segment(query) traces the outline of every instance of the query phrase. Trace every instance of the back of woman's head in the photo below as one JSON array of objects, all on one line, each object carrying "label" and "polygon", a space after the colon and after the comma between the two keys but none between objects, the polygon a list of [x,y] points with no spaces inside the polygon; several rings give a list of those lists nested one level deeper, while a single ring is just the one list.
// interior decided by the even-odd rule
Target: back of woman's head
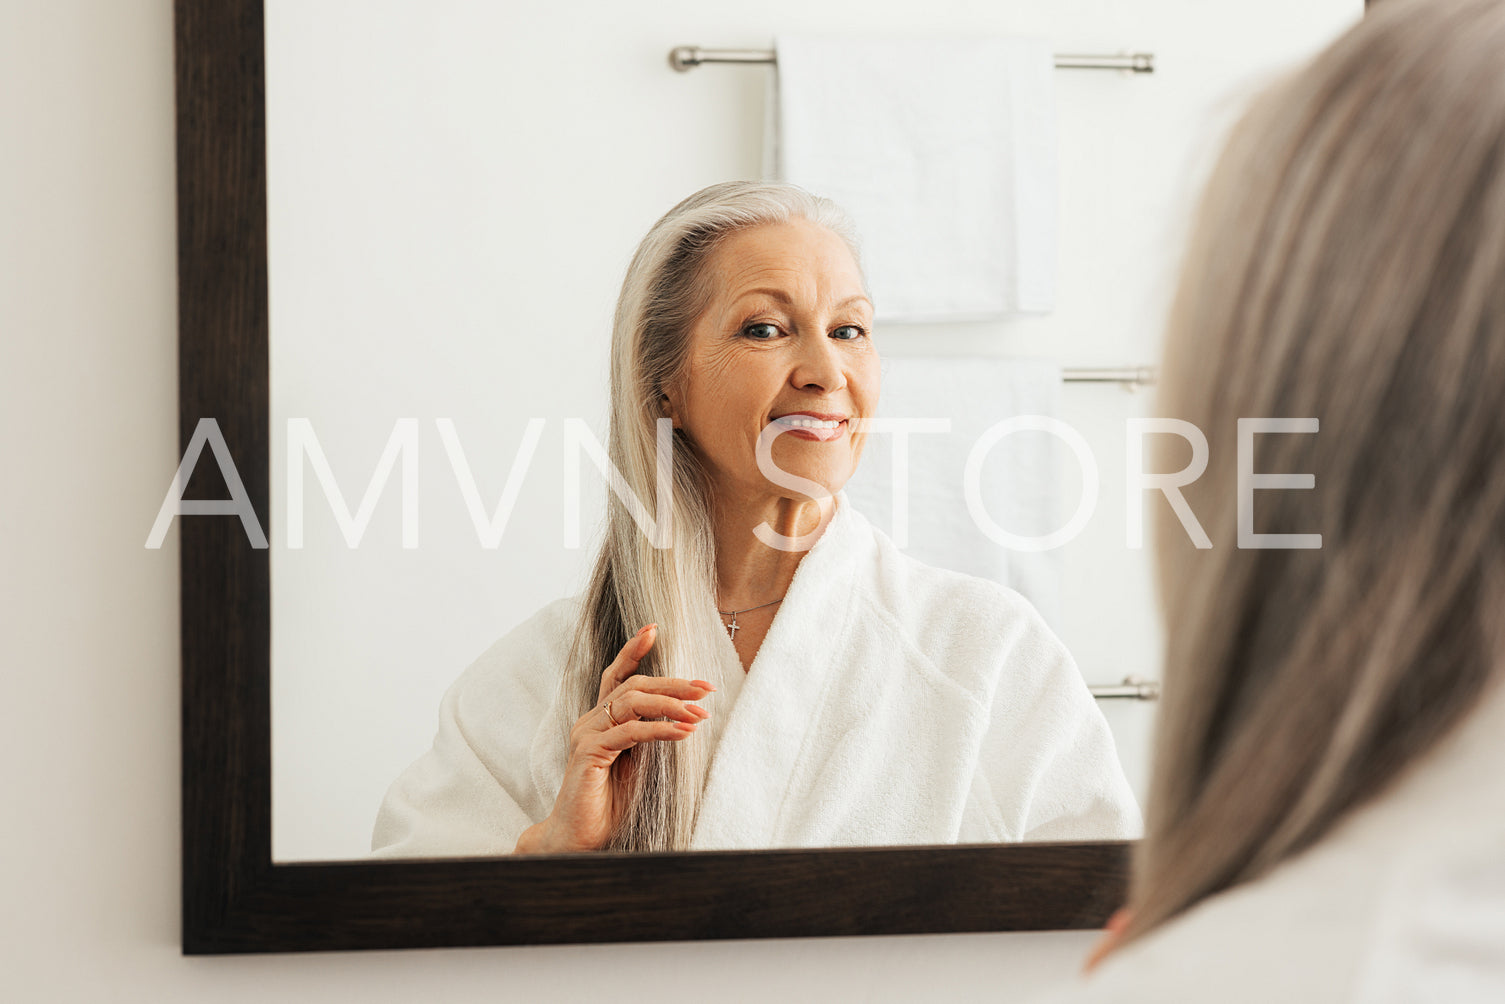
[{"label": "back of woman's head", "polygon": [[[1498,674],[1505,606],[1505,21],[1505,5],[1493,0],[1386,0],[1313,62],[1263,95],[1236,129],[1202,199],[1170,321],[1160,414],[1197,425],[1210,444],[1206,472],[1183,492],[1213,547],[1200,550],[1167,504],[1154,525],[1167,639],[1165,681],[1144,839],[1136,863],[1131,940],[1207,896],[1256,877],[1323,837],[1339,817],[1383,789],[1461,719]],[[1248,435],[1240,454],[1239,419],[1317,419],[1317,431]],[[1249,473],[1314,474],[1312,490],[1252,491]],[[1157,461],[1165,472],[1185,466],[1185,444],[1162,435]],[[1260,540],[1259,534],[1321,534],[1319,549]]]}]

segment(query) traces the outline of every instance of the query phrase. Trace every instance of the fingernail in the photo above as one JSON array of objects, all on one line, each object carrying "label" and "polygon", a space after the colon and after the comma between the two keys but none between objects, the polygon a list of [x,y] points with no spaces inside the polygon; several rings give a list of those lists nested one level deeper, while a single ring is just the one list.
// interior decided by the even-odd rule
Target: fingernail
[{"label": "fingernail", "polygon": [[674,725],[681,730],[687,732],[694,732],[696,728],[695,724],[679,722],[675,722]]},{"label": "fingernail", "polygon": [[686,709],[692,713],[704,718],[709,717],[709,713],[702,707],[695,705],[686,705]]},{"label": "fingernail", "polygon": [[713,692],[717,689],[710,683],[703,680],[691,680],[692,685],[704,690]]},{"label": "fingernail", "polygon": [[636,633],[635,637],[640,636],[650,629],[653,625],[643,625]]}]

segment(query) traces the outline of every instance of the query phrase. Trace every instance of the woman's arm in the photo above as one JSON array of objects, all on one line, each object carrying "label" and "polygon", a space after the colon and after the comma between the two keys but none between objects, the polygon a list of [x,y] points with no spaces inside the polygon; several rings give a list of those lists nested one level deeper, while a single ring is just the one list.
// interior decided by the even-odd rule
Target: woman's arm
[{"label": "woman's arm", "polygon": [[397,778],[386,794],[377,816],[372,839],[373,854],[385,857],[410,857],[509,854],[523,830],[546,816],[563,770],[565,721],[555,703],[572,628],[579,614],[578,601],[562,600],[544,607],[491,646],[448,688],[440,704],[437,730],[432,747]]},{"label": "woman's arm", "polygon": [[992,700],[991,721],[982,743],[959,839],[989,841],[1047,841],[1135,839],[1143,832],[1141,815],[1118,758],[1113,735],[1067,649],[1033,609],[1021,600],[1006,616],[1025,618],[1026,624],[1003,656],[1004,664]]},{"label": "woman's arm", "polygon": [[540,721],[526,722],[526,709],[514,707],[491,727],[499,732],[481,750],[468,738],[465,718],[479,710],[466,685],[474,683],[463,676],[447,692],[441,704],[438,730],[432,748],[400,775],[385,796],[378,813],[372,837],[373,855],[383,857],[490,856],[511,853],[519,834],[544,814],[528,771],[528,748]]}]

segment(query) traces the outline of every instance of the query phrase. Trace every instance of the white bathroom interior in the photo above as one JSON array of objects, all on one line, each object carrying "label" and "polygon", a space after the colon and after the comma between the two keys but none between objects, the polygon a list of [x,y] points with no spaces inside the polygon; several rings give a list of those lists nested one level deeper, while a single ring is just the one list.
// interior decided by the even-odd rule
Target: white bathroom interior
[{"label": "white bathroom interior", "polygon": [[[320,495],[309,493],[307,548],[285,548],[281,453],[274,457],[274,851],[279,860],[362,857],[384,786],[430,743],[440,692],[482,648],[544,601],[576,588],[585,550],[564,551],[559,512],[563,418],[604,419],[600,390],[612,303],[634,243],[677,200],[711,182],[761,175],[769,65],[709,65],[678,74],[666,62],[673,46],[768,49],[780,35],[1046,36],[1057,53],[1153,52],[1154,74],[1061,70],[1054,75],[1058,205],[1054,310],[1008,321],[882,326],[877,335],[887,355],[1037,358],[1067,369],[1152,365],[1190,200],[1222,133],[1250,91],[1327,43],[1363,14],[1361,0],[1063,0],[1032,2],[769,0],[759,5],[576,3],[559,7],[440,0],[267,2],[273,418],[307,417],[348,500],[355,506],[399,417],[419,420],[421,547],[402,549],[398,482],[386,486],[359,548],[349,550]],[[599,999],[602,985],[675,976],[726,999],[918,1000],[943,984],[959,997],[1030,995],[1072,979],[1095,933],[1049,932],[182,958],[178,548],[175,530],[159,551],[142,547],[178,461],[173,5],[165,0],[59,0],[13,7],[0,34],[0,93],[11,157],[0,158],[9,242],[0,290],[7,340],[0,390],[12,476],[4,481],[6,619],[0,642],[11,688],[2,742],[12,771],[6,836],[3,995],[16,1000],[408,1000]],[[1156,674],[1159,639],[1145,553],[1125,547],[1123,422],[1151,410],[1154,389],[1061,383],[1056,414],[1090,442],[1101,475],[1091,522],[1060,554],[1059,631],[1091,685]],[[480,547],[435,423],[452,418],[488,508],[496,502],[529,417],[548,419],[506,535],[495,551]],[[1131,780],[1142,793],[1152,702],[1102,701]],[[1081,489],[1063,465],[1062,506],[1071,509]]]}]

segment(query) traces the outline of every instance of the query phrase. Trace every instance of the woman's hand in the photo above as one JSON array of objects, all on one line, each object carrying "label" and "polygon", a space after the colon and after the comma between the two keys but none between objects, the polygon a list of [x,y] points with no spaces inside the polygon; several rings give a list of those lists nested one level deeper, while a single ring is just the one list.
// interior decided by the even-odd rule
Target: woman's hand
[{"label": "woman's hand", "polygon": [[594,850],[604,845],[624,807],[625,778],[614,777],[612,767],[620,755],[640,743],[680,741],[689,737],[710,714],[690,701],[701,699],[715,689],[707,681],[635,676],[638,664],[649,653],[656,638],[656,625],[649,624],[628,641],[602,675],[598,704],[579,718],[571,729],[569,755],[561,788],[549,817],[523,832],[515,848],[518,853],[560,852]]}]

